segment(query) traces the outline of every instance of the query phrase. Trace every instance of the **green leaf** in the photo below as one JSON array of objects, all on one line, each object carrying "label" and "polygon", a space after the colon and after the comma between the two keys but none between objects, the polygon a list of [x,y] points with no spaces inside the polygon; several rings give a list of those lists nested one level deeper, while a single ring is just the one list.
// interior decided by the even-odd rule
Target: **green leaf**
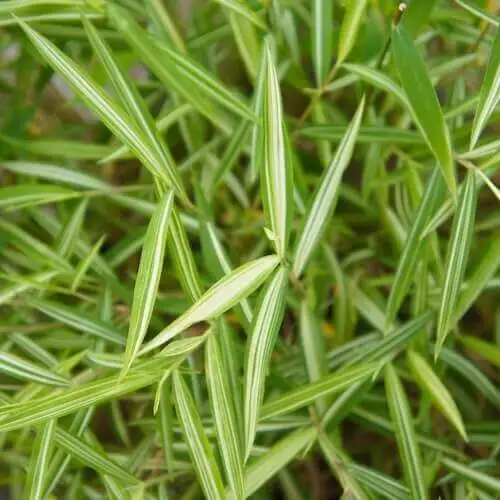
[{"label": "green leaf", "polygon": [[[303,298],[300,308],[300,322],[299,324],[302,349],[304,356],[304,360],[308,376],[309,382],[315,382],[319,380],[326,374],[328,370],[325,353],[326,351],[324,339],[316,315],[311,311],[307,301]],[[319,413],[322,414],[326,411],[326,400],[323,398],[316,400],[316,405]]]},{"label": "green leaf", "polygon": [[39,384],[60,387],[68,387],[70,383],[67,377],[38,366],[6,352],[0,352],[0,371],[17,379],[25,380]]},{"label": "green leaf", "polygon": [[86,273],[89,268],[99,252],[105,240],[106,236],[104,234],[94,245],[88,255],[80,262],[75,270],[71,286],[71,290],[74,292],[79,288],[80,284]]},{"label": "green leaf", "polygon": [[195,323],[206,321],[219,316],[256,290],[279,263],[279,258],[273,255],[264,257],[248,263],[236,269],[229,275],[221,279],[214,285],[194,304],[183,314],[163,330],[143,348],[142,353],[147,352],[165,343]]},{"label": "green leaf", "polygon": [[196,349],[207,340],[210,335],[210,330],[202,335],[196,337],[181,339],[169,343],[167,347],[161,351],[161,356],[164,357],[169,356],[173,357],[182,356],[190,353]]},{"label": "green leaf", "polygon": [[433,87],[423,59],[413,44],[410,36],[403,27],[399,26],[392,31],[392,46],[395,62],[415,120],[422,134],[439,163],[440,168],[450,191],[455,198],[456,195],[456,176],[449,132],[446,125],[436,93]]},{"label": "green leaf", "polygon": [[17,186],[0,187],[0,208],[8,208],[13,209],[42,204],[59,202],[72,197],[77,196],[76,192],[54,185],[15,185]]},{"label": "green leaf", "polygon": [[93,176],[75,169],[52,165],[52,164],[39,163],[24,161],[14,161],[2,163],[2,167],[13,173],[25,176],[33,177],[75,186],[79,188],[84,188],[90,190],[111,190],[111,185]]},{"label": "green leaf", "polygon": [[448,458],[442,458],[441,462],[447,469],[475,485],[481,488],[483,488],[496,494],[500,491],[500,479],[476,470],[466,465],[460,463]]},{"label": "green leaf", "polygon": [[478,103],[472,129],[469,149],[472,150],[475,146],[479,138],[491,115],[500,101],[500,28],[497,28],[497,32],[494,40],[491,49],[486,71],[481,89]]},{"label": "green leaf", "polygon": [[[285,9],[281,17],[281,22],[280,26],[286,45],[286,50],[289,51],[291,59],[297,67],[301,67],[301,50],[297,28],[297,24],[291,9]],[[275,17],[278,17],[278,12]],[[328,64],[330,64],[329,60]]]},{"label": "green leaf", "polygon": [[455,427],[464,440],[468,440],[462,418],[458,409],[451,395],[447,389],[443,384],[432,368],[422,356],[413,350],[408,350],[408,360],[414,376],[416,380],[419,384],[430,396],[435,405],[440,409],[443,414]]},{"label": "green leaf", "polygon": [[282,103],[277,72],[274,64],[270,46],[267,44],[264,50],[266,55],[265,63],[266,67],[264,81],[262,116],[262,122],[263,130],[262,139],[264,147],[264,159],[261,170],[262,196],[268,229],[272,233],[270,237],[278,255],[281,259],[285,258],[290,230],[293,202],[293,196],[292,192],[293,186],[292,174],[293,168],[290,153],[287,142],[285,123],[283,117]]},{"label": "green leaf", "polygon": [[[379,432],[385,436],[394,434],[394,427],[389,420],[386,419],[378,413],[371,412],[357,407],[352,410],[352,413],[355,418],[364,424],[368,424],[373,429]],[[440,454],[446,454],[451,456],[460,457],[462,456],[461,452],[452,447],[442,443],[433,438],[430,438],[422,435],[416,434],[416,439],[417,443],[429,450],[431,450]]]},{"label": "green leaf", "polygon": [[[386,75],[368,66],[364,65],[349,63],[344,63],[342,66],[348,71],[358,76],[362,79],[384,91],[397,97],[400,101],[402,103],[409,106],[408,100],[405,93],[402,88],[398,86],[395,82]],[[360,137],[363,137],[363,126],[360,131]],[[392,130],[392,132],[396,132],[396,130]]]},{"label": "green leaf", "polygon": [[36,438],[34,442],[29,466],[24,486],[24,491],[23,500],[33,500],[43,498],[44,485],[46,477],[48,465],[54,444],[53,436],[57,425],[57,420],[53,419],[48,421],[42,426],[38,430]]},{"label": "green leaf", "polygon": [[216,80],[194,61],[168,47],[153,40],[135,21],[125,10],[115,5],[109,5],[108,9],[110,18],[134,50],[140,57],[143,63],[147,65],[166,87],[177,92],[216,125],[226,132],[231,132],[232,122],[228,117],[221,113],[215,104],[220,104],[247,119],[253,119],[253,115],[244,103]]},{"label": "green leaf", "polygon": [[71,216],[58,238],[56,246],[56,250],[59,255],[64,258],[69,258],[72,254],[77,240],[82,227],[88,204],[88,199],[84,198],[73,212]]},{"label": "green leaf", "polygon": [[170,381],[166,381],[162,385],[161,380],[157,390],[156,400],[155,402],[158,406],[156,413],[157,429],[160,439],[160,445],[163,451],[165,467],[168,473],[172,472],[174,468],[175,453],[174,448],[174,431],[173,427],[174,423],[174,419],[173,402],[171,397],[172,393],[172,387]]},{"label": "green leaf", "polygon": [[57,358],[45,349],[38,344],[36,340],[32,340],[27,334],[15,333],[9,336],[14,343],[31,357],[45,365],[50,368],[55,367],[58,363]]},{"label": "green leaf", "polygon": [[103,474],[107,474],[128,484],[134,484],[139,483],[137,479],[114,461],[109,458],[106,454],[97,450],[77,437],[58,427],[55,432],[55,440],[59,449],[63,450],[80,462]]},{"label": "green leaf", "polygon": [[[215,278],[219,279],[224,276],[232,272],[233,267],[223,246],[218,237],[216,229],[212,223],[208,222],[201,222],[200,233],[202,247],[202,251],[205,258],[207,269],[210,269]],[[240,305],[245,321],[250,324],[253,317],[253,311],[247,299],[242,299]]]},{"label": "green leaf", "polygon": [[111,50],[94,26],[84,16],[83,23],[89,40],[104,68],[122,105],[138,128],[149,141],[149,146],[163,168],[164,176],[167,180],[167,184],[175,190],[185,202],[188,199],[177,168],[165,142],[157,130],[156,125],[140,94],[130,80],[127,74],[119,67]]},{"label": "green leaf", "polygon": [[[172,341],[161,353],[161,357],[176,357],[188,354],[195,350],[202,344],[205,342],[210,331],[209,329],[205,334],[199,336]],[[122,369],[123,365],[124,355],[120,354],[111,354],[89,351],[85,355],[91,362],[103,367],[118,369]],[[157,395],[159,398],[159,391],[157,391]],[[155,398],[156,405],[158,402]]]},{"label": "green leaf", "polygon": [[222,480],[208,440],[205,433],[201,420],[192,397],[186,384],[179,373],[175,371],[173,377],[173,383],[175,392],[176,406],[178,416],[178,420],[181,425],[186,443],[196,472],[206,498],[216,500],[222,499],[224,490]]},{"label": "green leaf", "polygon": [[169,226],[170,235],[169,242],[169,250],[172,255],[173,261],[183,288],[185,292],[193,302],[198,300],[202,296],[203,290],[193,254],[190,247],[180,216],[175,209],[172,211],[171,220]]},{"label": "green leaf", "polygon": [[119,139],[129,146],[132,151],[143,164],[154,174],[165,180],[168,185],[170,180],[166,173],[163,162],[153,151],[146,136],[131,121],[130,117],[122,108],[112,101],[108,94],[100,87],[78,66],[67,56],[63,53],[51,42],[22,22],[21,26],[35,47],[51,67],[63,76],[73,89],[86,104]]},{"label": "green leaf", "polygon": [[19,11],[26,10],[35,7],[54,6],[58,6],[62,7],[67,6],[84,6],[85,2],[81,0],[5,0],[0,6],[0,14],[15,14]]},{"label": "green leaf", "polygon": [[45,283],[49,282],[59,274],[59,272],[51,270],[52,271],[47,271],[30,276],[26,279],[22,279],[20,282],[13,285],[4,287],[0,292],[0,305],[7,303],[19,295],[29,290]]},{"label": "green leaf", "polygon": [[330,165],[323,175],[318,188],[314,196],[312,205],[308,213],[305,224],[300,234],[300,238],[296,247],[292,271],[299,278],[323,234],[336,203],[338,190],[343,174],[351,159],[357,135],[364,111],[365,99],[363,98],[334,156]]},{"label": "green leaf", "polygon": [[352,475],[363,485],[387,499],[390,500],[405,500],[409,495],[410,491],[398,481],[389,476],[374,469],[357,464],[350,463],[347,464],[347,468]]},{"label": "green leaf", "polygon": [[231,169],[237,158],[243,149],[247,141],[252,125],[259,128],[259,124],[253,124],[249,121],[242,121],[228,144],[220,161],[215,170],[212,181],[212,191],[220,185]]},{"label": "green leaf", "polygon": [[[279,441],[268,452],[252,462],[245,470],[244,476],[245,486],[245,494],[247,498],[254,493],[271,478],[281,470],[299,454],[303,450],[309,447],[315,441],[317,432],[315,428],[309,428],[305,429],[300,429],[290,434]],[[226,498],[230,500],[235,498],[229,493]]]},{"label": "green leaf", "polygon": [[402,464],[407,486],[409,487],[411,498],[415,500],[423,500],[428,498],[428,494],[424,478],[423,470],[420,453],[413,426],[412,417],[407,398],[402,385],[392,365],[388,364],[385,370],[385,383],[387,399],[393,425],[396,433],[396,439]]},{"label": "green leaf", "polygon": [[19,12],[17,17],[14,17],[10,11],[8,16],[0,19],[0,26],[4,27],[18,24],[21,20],[25,22],[43,23],[55,22],[66,23],[64,22],[78,21],[81,17],[82,13],[93,19],[98,19],[102,18],[102,14],[95,12],[95,10],[84,10],[80,7],[78,10],[69,8],[57,11],[51,11],[44,13],[39,13],[35,11],[32,14]]},{"label": "green leaf", "polygon": [[[54,454],[50,462],[46,477],[45,488],[45,494],[47,495],[51,493],[67,469],[71,460],[70,456],[60,449],[57,449]],[[80,411],[76,413],[71,422],[68,430],[75,437],[80,438],[88,427],[94,414],[94,409],[91,405],[89,408]],[[57,439],[58,433],[62,430],[58,427],[56,430],[55,438]]]},{"label": "green leaf", "polygon": [[[488,176],[480,169],[475,169],[476,174],[480,177],[480,178],[487,186],[493,194],[497,199],[500,203],[500,188],[496,186]],[[495,158],[493,158],[493,163],[495,163]],[[500,155],[498,155],[499,157],[500,159]]]},{"label": "green leaf", "polygon": [[395,319],[398,311],[415,276],[415,272],[419,261],[422,255],[422,248],[424,244],[423,233],[429,220],[433,216],[444,197],[444,182],[439,170],[435,169],[431,177],[423,194],[408,236],[406,240],[403,252],[399,260],[394,280],[392,284],[388,302],[387,304],[385,321],[387,326],[391,325]]},{"label": "green leaf", "polygon": [[62,393],[53,393],[23,402],[0,407],[0,432],[6,432],[47,421],[53,418],[58,418],[95,404],[101,403],[141,389],[150,385],[161,378],[167,370],[172,370],[180,361],[176,358],[159,358],[135,365],[122,379],[117,375],[110,376],[72,388]]},{"label": "green leaf", "polygon": [[346,8],[346,11],[340,30],[337,57],[337,64],[341,64],[348,56],[352,49],[356,41],[364,12],[367,4],[367,0],[358,0],[354,1],[349,1]]},{"label": "green leaf", "polygon": [[164,34],[164,39],[168,39],[180,52],[185,53],[186,51],[186,46],[178,29],[163,0],[147,0],[146,5],[150,19],[155,25],[160,33]]},{"label": "green leaf", "polygon": [[248,342],[248,353],[245,374],[244,399],[245,459],[247,459],[251,451],[255,437],[259,413],[264,394],[266,375],[268,371],[270,358],[280,329],[284,313],[286,289],[288,277],[288,270],[282,266],[276,273],[269,285],[263,289],[259,298],[259,308],[251,328],[252,332]]},{"label": "green leaf", "polygon": [[446,348],[443,348],[441,354],[441,359],[449,366],[456,371],[459,376],[465,378],[470,384],[474,386],[478,393],[482,395],[485,399],[493,404],[496,408],[500,408],[500,392],[486,376],[473,363],[459,354]]},{"label": "green leaf", "polygon": [[214,419],[218,438],[217,442],[220,449],[228,481],[236,499],[245,499],[243,476],[243,464],[239,432],[234,405],[231,396],[231,382],[223,360],[217,335],[212,334],[207,341],[206,354],[207,379],[210,396],[212,412]]},{"label": "green leaf", "polygon": [[456,308],[454,320],[455,323],[463,316],[472,305],[480,294],[483,291],[489,280],[493,278],[500,267],[500,236],[496,235],[490,242],[486,250],[482,252],[480,259],[476,264],[474,271],[467,281],[465,289],[461,291]]},{"label": "green leaf", "polygon": [[234,39],[236,46],[243,62],[247,73],[251,81],[254,81],[257,74],[258,63],[261,50],[261,45],[258,32],[254,24],[237,13],[229,10],[226,6],[227,15],[229,23]]},{"label": "green leaf", "polygon": [[435,353],[436,359],[449,331],[452,327],[461,284],[464,275],[473,234],[476,208],[476,181],[474,171],[468,171],[464,188],[461,192],[458,202],[457,211],[454,217],[450,239],[448,245],[446,263],[446,273],[443,285],[440,306],[437,323],[437,339]]},{"label": "green leaf", "polygon": [[367,320],[369,324],[373,326],[377,330],[383,332],[385,328],[385,315],[381,305],[377,303],[369,296],[355,283],[351,281],[348,285],[349,292],[353,302],[354,307],[355,307],[360,315]]},{"label": "green leaf", "polygon": [[79,331],[85,332],[112,343],[120,345],[125,345],[125,339],[118,329],[107,323],[87,313],[83,313],[73,308],[60,305],[59,303],[45,300],[30,298],[28,301],[29,304],[48,316]]},{"label": "green leaf", "polygon": [[16,225],[5,220],[0,220],[0,233],[3,232],[7,233],[13,244],[28,254],[36,256],[37,261],[42,262],[46,264],[54,269],[65,272],[71,272],[72,269],[68,262],[55,252],[47,245],[43,242],[35,238]]},{"label": "green leaf", "polygon": [[294,411],[295,410],[311,403],[317,399],[329,394],[343,391],[358,382],[366,379],[375,374],[380,367],[380,363],[367,363],[362,364],[347,368],[335,373],[326,376],[319,380],[295,389],[281,396],[277,399],[264,404],[260,413],[260,418],[263,420]]},{"label": "green leaf", "polygon": [[316,78],[316,84],[317,88],[321,88],[326,81],[326,78],[329,71],[333,55],[333,10],[334,2],[327,0],[314,0],[313,6],[312,27],[312,56]]},{"label": "green leaf", "polygon": [[462,0],[455,0],[457,3],[459,5],[475,16],[493,25],[498,27],[500,23],[500,19],[496,16],[490,14],[479,8],[475,5],[471,5],[468,1]]},{"label": "green leaf", "polygon": [[222,5],[228,9],[243,17],[249,21],[257,27],[265,31],[267,28],[264,22],[259,18],[257,14],[248,7],[241,3],[237,0],[213,0]]},{"label": "green leaf", "polygon": [[158,205],[148,226],[135,285],[128,333],[122,374],[126,373],[136,357],[148,329],[157,295],[160,279],[162,273],[165,250],[170,217],[173,205],[173,190],[164,194]]},{"label": "green leaf", "polygon": [[358,483],[356,479],[347,471],[348,460],[349,460],[345,453],[334,445],[331,440],[324,433],[320,433],[318,437],[318,441],[322,453],[331,470],[342,487],[344,495],[342,496],[351,496],[358,500],[369,500],[370,498]]},{"label": "green leaf", "polygon": [[[420,145],[424,143],[421,137],[417,132],[397,129],[396,127],[380,126],[360,126],[357,137],[357,142],[367,144],[388,144],[411,145]],[[315,139],[321,139],[331,141],[341,141],[350,127],[346,125],[312,125],[303,127],[300,131],[301,135]]]},{"label": "green leaf", "polygon": [[227,323],[223,318],[217,321],[217,328],[216,332],[221,350],[222,361],[225,367],[224,369],[229,379],[231,394],[241,442],[240,446],[242,450],[243,438],[243,428],[242,381],[240,375],[242,371],[242,363],[240,357],[235,354],[239,346],[237,333]]},{"label": "green leaf", "polygon": [[76,141],[51,139],[41,139],[25,141],[21,141],[4,136],[0,136],[0,141],[2,140],[11,145],[15,146],[21,150],[25,150],[39,155],[54,158],[74,158],[90,160],[98,160],[104,156],[110,154],[113,149],[106,145],[85,143]]},{"label": "green leaf", "polygon": [[225,86],[219,82],[201,66],[193,60],[163,45],[157,45],[161,52],[157,55],[163,56],[162,60],[172,66],[176,65],[176,70],[180,72],[186,79],[196,90],[244,119],[254,121],[256,118],[246,103],[239,97],[238,97]]},{"label": "green leaf", "polygon": [[495,366],[500,367],[500,347],[479,338],[474,337],[467,335],[462,335],[458,337],[461,342],[469,349],[483,358],[487,360]]},{"label": "green leaf", "polygon": [[[154,124],[154,126],[159,132],[164,134],[168,131],[170,127],[174,125],[186,115],[193,112],[193,108],[190,104],[182,103],[173,107],[164,115],[160,115]],[[101,164],[106,164],[120,159],[129,158],[130,154],[129,148],[125,145],[124,145],[117,148],[115,148],[110,152],[105,155],[101,155],[99,162]]]},{"label": "green leaf", "polygon": [[344,272],[337,257],[329,245],[324,245],[323,249],[326,260],[329,266],[335,282],[335,295],[334,318],[335,329],[337,334],[341,340],[346,340],[350,338],[354,326],[354,322],[352,318],[353,314],[353,307],[349,295],[348,283]]},{"label": "green leaf", "polygon": [[[253,186],[257,180],[265,158],[265,144],[263,139],[264,133],[264,127],[261,119],[256,123],[251,123],[251,136],[250,159],[248,178],[248,183]],[[254,112],[258,117],[265,118],[263,106],[264,104],[264,95],[266,87],[267,67],[267,51],[262,49],[259,60],[258,73],[255,81],[252,107]]]}]

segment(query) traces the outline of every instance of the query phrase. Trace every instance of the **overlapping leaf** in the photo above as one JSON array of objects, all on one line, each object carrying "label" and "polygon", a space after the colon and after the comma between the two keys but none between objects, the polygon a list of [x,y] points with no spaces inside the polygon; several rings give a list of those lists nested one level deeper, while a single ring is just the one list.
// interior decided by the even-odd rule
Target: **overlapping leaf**
[{"label": "overlapping leaf", "polygon": [[23,28],[33,44],[52,68],[63,76],[82,99],[114,134],[130,147],[144,165],[148,167],[152,173],[162,178],[169,184],[170,178],[165,169],[165,165],[152,150],[146,137],[143,133],[132,121],[127,114],[118,104],[114,103],[106,92],[100,87],[77,65],[67,56],[63,53],[50,41],[23,23]]},{"label": "overlapping leaf", "polygon": [[292,188],[293,184],[292,175],[293,171],[290,152],[288,151],[287,134],[284,122],[278,76],[269,44],[265,48],[265,70],[263,88],[263,96],[261,120],[263,129],[262,136],[264,155],[261,170],[262,195],[266,217],[268,236],[271,240],[279,257],[283,259],[286,254],[291,222],[293,202]]},{"label": "overlapping leaf", "polygon": [[220,280],[214,285],[190,308],[162,331],[144,347],[143,352],[149,351],[165,343],[195,323],[209,320],[218,316],[238,303],[257,289],[278,264],[279,260],[277,256],[267,256],[248,263],[236,269],[230,274]]}]

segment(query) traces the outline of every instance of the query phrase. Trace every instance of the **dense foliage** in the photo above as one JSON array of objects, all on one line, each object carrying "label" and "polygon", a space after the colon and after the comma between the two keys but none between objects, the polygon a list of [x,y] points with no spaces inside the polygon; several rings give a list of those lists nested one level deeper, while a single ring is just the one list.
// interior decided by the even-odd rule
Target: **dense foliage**
[{"label": "dense foliage", "polygon": [[0,3],[0,312],[0,479],[13,499],[65,498],[188,499],[199,498],[494,499],[500,494],[500,387],[500,221],[498,175],[500,164],[500,18],[495,0],[417,0],[399,5],[392,0],[8,0]]}]

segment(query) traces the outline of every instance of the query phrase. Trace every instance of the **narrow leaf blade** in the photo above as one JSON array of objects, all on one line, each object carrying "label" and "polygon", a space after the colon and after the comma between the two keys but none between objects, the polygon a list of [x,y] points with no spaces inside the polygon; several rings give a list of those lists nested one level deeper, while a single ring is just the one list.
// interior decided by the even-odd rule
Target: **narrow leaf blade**
[{"label": "narrow leaf blade", "polygon": [[241,266],[220,280],[214,285],[194,304],[182,315],[163,330],[151,341],[145,346],[142,352],[147,352],[163,344],[195,323],[212,319],[220,315],[257,289],[278,264],[279,260],[277,256],[266,256]]},{"label": "narrow leaf blade", "polygon": [[452,326],[462,280],[464,275],[473,234],[476,209],[476,180],[474,171],[469,171],[466,179],[464,188],[460,194],[456,213],[454,217],[447,253],[445,278],[442,289],[442,293],[437,323],[437,339],[435,351],[435,356],[437,357],[449,331]]},{"label": "narrow leaf blade", "polygon": [[469,149],[472,150],[476,144],[489,118],[495,109],[500,100],[500,28],[497,28],[497,32],[494,40],[491,49],[486,72],[481,89],[478,103],[472,129],[470,145]]},{"label": "narrow leaf blade", "polygon": [[337,64],[341,64],[348,56],[352,49],[356,41],[362,18],[367,4],[367,0],[357,0],[348,2],[346,13],[340,29],[338,50],[337,57]]},{"label": "narrow leaf blade", "polygon": [[206,354],[207,378],[212,408],[212,413],[214,417],[218,438],[218,442],[229,483],[236,498],[241,499],[245,498],[243,472],[243,465],[239,432],[234,405],[231,396],[231,383],[224,365],[218,337],[212,334],[207,341]]},{"label": "narrow leaf blade", "polygon": [[397,267],[396,274],[392,286],[386,310],[386,326],[391,325],[414,277],[415,270],[420,258],[423,244],[423,233],[428,222],[435,213],[444,196],[444,181],[437,168],[433,173],[422,196],[420,204],[416,212],[414,220]]},{"label": "narrow leaf blade", "polygon": [[157,130],[156,125],[140,94],[124,71],[118,65],[110,48],[90,21],[84,18],[84,26],[88,37],[94,50],[98,56],[110,79],[122,105],[149,142],[152,154],[157,156],[159,167],[164,174],[164,178],[168,179],[168,183],[186,202],[187,196],[176,166],[165,142]]},{"label": "narrow leaf blade", "polygon": [[[290,434],[279,441],[272,447],[270,451],[252,462],[245,470],[245,490],[246,498],[250,496],[295,458],[299,453],[310,445],[315,440],[317,432],[315,428],[309,428],[307,429],[300,429]],[[234,500],[233,496],[229,494],[227,500]]]},{"label": "narrow leaf blade", "polygon": [[467,440],[465,428],[461,415],[451,395],[432,368],[422,356],[413,350],[408,350],[408,357],[409,363],[415,378],[419,383],[430,395],[433,401],[445,416],[455,427],[464,440]]},{"label": "narrow leaf blade", "polygon": [[269,45],[265,46],[266,56],[266,65],[263,97],[262,120],[263,131],[264,157],[261,174],[262,184],[262,195],[268,228],[272,233],[273,243],[279,257],[283,259],[286,253],[292,214],[291,210],[293,205],[292,182],[292,168],[291,159],[287,150],[287,142],[278,77]]},{"label": "narrow leaf blade", "polygon": [[33,44],[42,56],[52,68],[63,76],[73,89],[112,132],[121,140],[128,145],[141,162],[150,169],[152,173],[161,177],[168,183],[168,178],[158,162],[158,158],[152,153],[146,138],[136,126],[132,124],[130,119],[123,109],[111,100],[108,94],[101,88],[78,66],[52,43],[34,30],[22,22],[21,26]]},{"label": "narrow leaf blade", "polygon": [[188,449],[192,458],[195,470],[206,497],[210,499],[217,500],[223,497],[223,483],[209,443],[204,431],[202,423],[194,402],[188,388],[181,375],[176,371],[173,376],[173,383],[175,392],[176,406],[179,421],[182,427]]},{"label": "narrow leaf blade", "polygon": [[305,224],[300,234],[300,238],[296,247],[292,271],[296,277],[300,277],[313,252],[317,246],[323,234],[336,202],[338,189],[344,172],[350,162],[364,111],[365,99],[363,98],[340,144],[330,165],[323,175],[307,216]]},{"label": "narrow leaf blade", "polygon": [[169,222],[173,204],[173,190],[164,194],[158,205],[148,226],[134,291],[124,362],[122,373],[126,373],[136,356],[139,350],[148,328],[152,314],[163,266]]},{"label": "narrow leaf blade", "polygon": [[395,62],[415,120],[426,141],[438,160],[442,173],[453,196],[456,196],[456,176],[449,132],[446,126],[439,102],[423,60],[415,47],[409,34],[401,25],[392,30],[392,46]]},{"label": "narrow leaf blade", "polygon": [[54,443],[53,437],[57,424],[57,420],[53,419],[48,421],[39,428],[34,444],[26,479],[23,500],[36,500],[43,497],[43,494],[49,461],[51,456]]},{"label": "narrow leaf blade", "polygon": [[333,10],[334,2],[327,0],[314,0],[313,11],[313,21],[312,51],[317,87],[321,88],[325,81],[332,60],[333,52]]},{"label": "narrow leaf blade", "polygon": [[284,312],[286,287],[288,278],[288,274],[286,268],[280,268],[275,275],[267,288],[261,294],[259,301],[260,307],[252,326],[252,332],[249,341],[247,365],[245,370],[244,403],[245,455],[248,458],[254,441],[260,408],[264,395],[265,380],[271,355],[281,324]]},{"label": "narrow leaf blade", "polygon": [[386,367],[385,376],[386,393],[390,412],[396,435],[397,443],[406,481],[411,493],[411,497],[415,500],[423,500],[429,497],[425,483],[420,453],[416,439],[410,410],[407,398],[402,385],[393,366],[389,363]]}]

